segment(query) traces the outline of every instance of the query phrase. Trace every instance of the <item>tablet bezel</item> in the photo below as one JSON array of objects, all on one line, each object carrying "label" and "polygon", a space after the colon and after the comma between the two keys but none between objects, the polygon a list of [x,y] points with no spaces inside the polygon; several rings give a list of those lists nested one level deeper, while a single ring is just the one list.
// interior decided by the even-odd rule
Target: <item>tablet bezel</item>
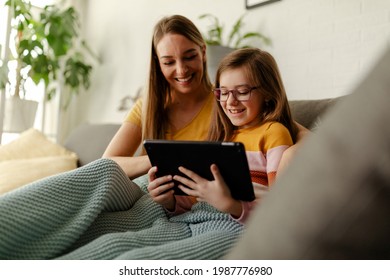
[{"label": "tablet bezel", "polygon": [[[245,201],[253,201],[255,197],[250,175],[249,168],[244,146],[241,142],[224,142],[202,141],[157,140],[145,140],[143,144],[152,166],[157,166],[158,170],[156,175],[158,177],[170,174],[173,175],[179,174],[184,176],[178,169],[179,166],[183,166],[195,172],[201,176],[209,180],[213,179],[210,169],[210,164],[216,163],[226,183],[230,189],[233,198]],[[175,195],[187,195],[177,187],[177,182],[175,182]]]}]

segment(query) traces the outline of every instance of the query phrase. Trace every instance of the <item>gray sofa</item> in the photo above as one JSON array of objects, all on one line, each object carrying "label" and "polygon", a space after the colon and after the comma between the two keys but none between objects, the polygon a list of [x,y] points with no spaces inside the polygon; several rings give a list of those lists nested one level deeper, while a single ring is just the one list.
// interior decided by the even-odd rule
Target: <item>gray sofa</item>
[{"label": "gray sofa", "polygon": [[[65,141],[64,146],[78,155],[79,159],[79,166],[82,166],[101,157],[105,149],[116,132],[119,128],[121,124],[99,124],[83,123],[73,131]],[[336,98],[331,98],[315,100],[298,100],[290,101],[290,105],[293,117],[296,121],[312,131],[319,125],[321,118],[341,97]]]}]

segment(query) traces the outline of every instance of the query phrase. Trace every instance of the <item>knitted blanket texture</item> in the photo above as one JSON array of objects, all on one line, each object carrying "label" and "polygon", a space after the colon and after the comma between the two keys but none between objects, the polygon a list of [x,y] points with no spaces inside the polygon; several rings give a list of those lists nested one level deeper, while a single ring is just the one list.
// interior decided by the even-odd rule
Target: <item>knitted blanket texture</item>
[{"label": "knitted blanket texture", "polygon": [[235,243],[243,231],[243,226],[231,219],[229,215],[222,213],[205,203],[196,203],[190,212],[170,217],[162,207],[153,201],[147,193],[147,176],[142,176],[132,182],[114,161],[107,159],[100,159],[78,169],[42,179],[0,196],[0,259],[217,259],[222,258]]}]

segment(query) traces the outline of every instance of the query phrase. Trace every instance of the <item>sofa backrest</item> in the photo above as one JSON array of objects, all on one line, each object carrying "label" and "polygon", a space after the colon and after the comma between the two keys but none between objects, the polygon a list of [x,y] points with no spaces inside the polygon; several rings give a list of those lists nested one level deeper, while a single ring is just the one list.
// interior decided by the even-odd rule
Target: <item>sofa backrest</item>
[{"label": "sofa backrest", "polygon": [[308,129],[313,130],[320,124],[321,118],[337,101],[344,97],[337,97],[335,98],[331,98],[315,100],[293,100],[289,101],[289,103],[293,119]]},{"label": "sofa backrest", "polygon": [[96,124],[84,123],[79,126],[73,131],[71,133],[63,145],[68,149],[74,152],[78,155],[79,160],[78,165],[82,166],[88,163],[97,159],[101,158],[106,148],[113,137],[119,128],[121,124]]},{"label": "sofa backrest", "polygon": [[[65,141],[64,146],[78,155],[79,159],[79,166],[82,166],[101,157],[112,138],[119,128],[121,124],[94,124],[84,123],[75,129]],[[342,97],[335,98],[332,98],[316,100],[295,100],[289,102],[293,118],[299,123],[309,129],[314,130],[319,123],[320,117]]]}]

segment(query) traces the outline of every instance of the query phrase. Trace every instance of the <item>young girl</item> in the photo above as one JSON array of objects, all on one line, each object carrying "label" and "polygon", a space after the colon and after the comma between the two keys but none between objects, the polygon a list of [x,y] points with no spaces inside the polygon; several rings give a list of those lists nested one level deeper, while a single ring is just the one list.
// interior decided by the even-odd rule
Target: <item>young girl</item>
[{"label": "young girl", "polygon": [[[283,83],[275,60],[269,53],[255,48],[249,48],[235,51],[223,59],[219,66],[216,77],[216,87],[214,91],[217,100],[214,105],[214,118],[209,135],[209,140],[220,141],[231,141],[242,142],[246,149],[251,175],[257,199],[264,186],[270,187],[274,182],[279,163],[284,151],[295,142],[298,129],[292,119]],[[240,222],[245,221],[251,208],[256,202],[244,202],[233,199],[216,165],[211,165],[211,170],[214,177],[214,181],[209,181],[199,176],[193,172],[183,167],[179,168],[182,173],[186,175],[191,179],[176,175],[173,179],[190,187],[179,186],[183,191],[189,195],[196,197],[198,201],[205,201],[219,210],[230,214]]]}]

